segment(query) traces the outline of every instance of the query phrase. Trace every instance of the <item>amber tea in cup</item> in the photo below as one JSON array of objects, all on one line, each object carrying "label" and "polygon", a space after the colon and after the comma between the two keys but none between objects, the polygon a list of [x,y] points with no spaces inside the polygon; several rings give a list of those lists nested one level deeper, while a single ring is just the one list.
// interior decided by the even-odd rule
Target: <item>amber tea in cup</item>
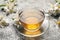
[{"label": "amber tea in cup", "polygon": [[28,31],[34,31],[39,30],[39,29],[41,26],[44,20],[44,16],[43,12],[35,9],[29,9],[22,11],[23,12],[19,15],[20,17],[20,21],[22,26],[23,24],[23,28]]}]

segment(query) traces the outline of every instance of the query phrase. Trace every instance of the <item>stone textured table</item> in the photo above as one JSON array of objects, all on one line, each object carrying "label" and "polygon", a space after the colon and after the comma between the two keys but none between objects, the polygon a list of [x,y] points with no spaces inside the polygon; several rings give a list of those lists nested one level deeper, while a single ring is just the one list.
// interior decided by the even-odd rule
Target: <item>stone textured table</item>
[{"label": "stone textured table", "polygon": [[[7,18],[6,16],[6,20],[11,24],[7,27],[5,28],[0,28],[0,40],[24,40],[24,36],[23,38],[20,34],[20,37],[19,35],[16,31],[14,27],[11,25],[13,22],[11,19],[11,18],[13,14],[9,15]],[[56,2],[53,0],[17,0],[18,6],[17,7],[18,11],[20,9],[22,9],[26,7],[30,7],[28,6],[33,7],[35,7],[41,9],[45,9],[43,10],[48,11],[49,7],[50,9],[49,3],[55,4],[54,3]],[[49,22],[50,20],[50,24],[49,28],[45,34],[37,38],[31,40],[60,40],[60,28],[57,28],[59,27],[55,24],[54,19],[53,19],[49,17],[50,18]],[[0,0],[0,4],[3,4],[5,2],[2,0]],[[30,39],[31,39],[31,38],[30,37]]]}]

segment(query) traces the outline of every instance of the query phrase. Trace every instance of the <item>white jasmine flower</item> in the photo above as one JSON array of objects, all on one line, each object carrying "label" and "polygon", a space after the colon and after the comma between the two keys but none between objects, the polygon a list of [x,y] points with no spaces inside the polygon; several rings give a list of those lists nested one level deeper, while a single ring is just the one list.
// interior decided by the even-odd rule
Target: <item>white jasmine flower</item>
[{"label": "white jasmine flower", "polygon": [[5,16],[1,15],[0,15],[0,20]]},{"label": "white jasmine flower", "polygon": [[57,7],[58,6],[54,7],[54,10],[60,9]]}]

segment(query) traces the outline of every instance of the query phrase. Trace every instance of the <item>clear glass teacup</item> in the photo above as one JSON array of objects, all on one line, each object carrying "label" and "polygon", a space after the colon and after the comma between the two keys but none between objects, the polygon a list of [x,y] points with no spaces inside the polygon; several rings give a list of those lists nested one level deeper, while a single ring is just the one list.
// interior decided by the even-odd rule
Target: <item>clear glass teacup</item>
[{"label": "clear glass teacup", "polygon": [[20,34],[28,37],[34,37],[39,36],[45,33],[46,29],[48,29],[48,23],[49,25],[48,20],[46,20],[44,12],[40,10],[33,8],[27,8],[23,9],[20,13],[19,11],[19,21],[20,27],[18,29]]}]

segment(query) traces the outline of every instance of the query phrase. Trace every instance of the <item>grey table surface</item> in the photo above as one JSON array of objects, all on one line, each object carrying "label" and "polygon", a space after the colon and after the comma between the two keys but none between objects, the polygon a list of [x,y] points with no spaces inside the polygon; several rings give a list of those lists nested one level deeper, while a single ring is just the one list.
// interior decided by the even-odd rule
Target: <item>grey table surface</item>
[{"label": "grey table surface", "polygon": [[[27,7],[35,7],[41,9],[45,9],[43,10],[48,11],[49,7],[50,7],[49,4],[50,3],[54,4],[56,2],[53,0],[17,0],[18,5],[17,9],[21,9]],[[60,40],[60,30],[56,24],[55,25],[54,19],[50,18],[49,22],[50,20],[50,26],[46,33],[40,37],[33,39],[31,40]],[[18,35],[15,29],[12,25],[7,26],[9,27],[4,28],[0,28],[0,40],[24,40],[24,37],[19,36],[19,33]],[[12,22],[9,18],[11,17],[11,14],[8,18],[7,16],[6,19],[9,23],[10,22],[11,25],[13,21]],[[0,0],[0,4],[3,4],[5,2],[2,0]]]}]

